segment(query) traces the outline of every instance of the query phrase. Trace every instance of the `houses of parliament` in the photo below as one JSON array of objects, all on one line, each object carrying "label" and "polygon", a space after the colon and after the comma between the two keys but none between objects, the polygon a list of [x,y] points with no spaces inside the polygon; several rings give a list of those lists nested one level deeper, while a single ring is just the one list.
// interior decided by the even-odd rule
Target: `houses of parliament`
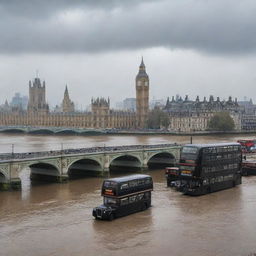
[{"label": "houses of parliament", "polygon": [[[61,110],[57,112],[49,110],[45,95],[46,85],[44,81],[42,83],[38,75],[33,81],[29,81],[29,92],[28,105],[26,111],[19,108],[6,108],[0,111],[0,126],[20,126],[45,127],[63,127],[89,129],[109,129],[113,128],[126,130],[147,128],[149,113],[149,79],[143,59],[143,57],[135,80],[136,98],[136,110],[115,110],[110,108],[110,100],[103,98],[92,98],[91,103],[91,110],[87,112],[81,112],[75,111],[75,107],[69,95],[67,86],[65,90],[61,106]],[[190,132],[203,131],[207,130],[210,119],[218,112],[228,112],[233,120],[235,125],[235,130],[256,130],[256,107],[251,101],[245,106],[231,97],[226,101],[219,98],[215,99],[211,96],[207,99],[200,100],[198,96],[194,101],[189,99],[187,95],[184,99],[178,96],[167,99],[166,105],[161,106],[162,111],[168,113],[169,119],[169,126],[164,128],[174,132]]]},{"label": "houses of parliament", "polygon": [[61,106],[61,112],[51,112],[47,103],[45,94],[46,88],[45,81],[41,82],[40,78],[36,77],[33,81],[29,81],[29,96],[27,110],[25,111],[18,108],[13,108],[8,111],[0,111],[0,126],[26,126],[49,127],[63,127],[86,128],[101,129],[110,128],[125,129],[144,128],[148,117],[149,107],[149,78],[147,74],[144,62],[143,57],[136,78],[135,84],[136,92],[136,111],[128,111],[110,109],[110,99],[101,98],[91,99],[91,111],[87,112],[79,112],[75,111],[74,103],[70,99],[67,86],[66,86],[63,100]]}]

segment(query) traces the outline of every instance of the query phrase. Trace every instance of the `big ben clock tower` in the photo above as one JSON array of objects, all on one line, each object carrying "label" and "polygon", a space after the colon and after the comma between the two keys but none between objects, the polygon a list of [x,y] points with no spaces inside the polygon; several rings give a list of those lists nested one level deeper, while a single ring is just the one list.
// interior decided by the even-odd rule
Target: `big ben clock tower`
[{"label": "big ben clock tower", "polygon": [[136,77],[136,124],[137,128],[145,128],[148,117],[149,107],[149,78],[146,72],[146,70],[142,57],[142,60],[139,68],[139,72]]}]

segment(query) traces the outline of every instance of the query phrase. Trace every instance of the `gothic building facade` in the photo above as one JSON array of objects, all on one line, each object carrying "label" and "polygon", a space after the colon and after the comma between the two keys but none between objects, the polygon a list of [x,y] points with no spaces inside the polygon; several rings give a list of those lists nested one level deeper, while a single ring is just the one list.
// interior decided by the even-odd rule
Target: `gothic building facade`
[{"label": "gothic building facade", "polygon": [[70,99],[67,86],[66,86],[63,100],[61,106],[61,112],[50,112],[49,107],[47,103],[45,94],[46,90],[46,85],[44,80],[41,84],[40,78],[36,77],[33,82],[29,81],[29,99],[27,111],[20,109],[14,111],[8,108],[8,110],[0,112],[0,125],[5,126],[14,126],[18,125],[25,126],[52,127],[65,127],[86,128],[101,129],[110,128],[125,129],[144,128],[146,124],[148,112],[148,107],[149,79],[146,73],[143,58],[136,79],[136,101],[137,105],[136,112],[127,110],[123,111],[114,110],[110,108],[110,99],[101,98],[91,99],[91,111],[85,112],[81,112],[75,111],[74,103]]},{"label": "gothic building facade", "polygon": [[66,86],[64,94],[64,97],[62,103],[62,112],[65,113],[71,113],[75,112],[75,109],[74,102],[72,102],[69,96],[67,85]]},{"label": "gothic building facade", "polygon": [[42,85],[41,82],[39,78],[37,77],[36,77],[33,82],[29,81],[29,94],[28,109],[27,109],[29,114],[48,114],[49,112],[49,107],[47,103],[46,102],[45,92],[46,92],[45,82],[44,80]]},{"label": "gothic building facade", "polygon": [[139,68],[139,72],[136,77],[136,126],[139,128],[145,128],[148,117],[149,107],[149,78],[146,72],[145,63],[144,65],[143,57]]},{"label": "gothic building facade", "polygon": [[[1,107],[0,114],[0,125],[5,126],[17,126],[58,127],[90,128],[95,129],[115,128],[118,129],[142,129],[147,127],[147,123],[149,111],[149,79],[144,62],[142,58],[138,73],[135,79],[136,99],[136,110],[115,110],[110,108],[110,99],[100,98],[92,98],[91,103],[91,111],[83,112],[76,111],[73,101],[70,98],[67,86],[66,86],[62,103],[56,112],[50,111],[46,99],[46,87],[45,80],[41,83],[40,78],[36,77],[33,81],[29,81],[29,98],[27,110],[19,108],[11,108],[7,103]],[[230,96],[227,101],[221,100],[218,96],[215,100],[211,95],[208,101],[205,97],[202,101],[197,96],[196,100],[190,100],[187,95],[184,100],[180,97],[168,99],[163,110],[169,114],[170,121],[169,130],[177,132],[188,132],[205,131],[208,127],[209,122],[215,113],[224,111],[228,112],[234,121],[236,130],[246,129],[244,130],[256,129],[255,107],[253,114],[251,110],[246,112],[243,106],[239,105],[236,99],[234,101]]]}]

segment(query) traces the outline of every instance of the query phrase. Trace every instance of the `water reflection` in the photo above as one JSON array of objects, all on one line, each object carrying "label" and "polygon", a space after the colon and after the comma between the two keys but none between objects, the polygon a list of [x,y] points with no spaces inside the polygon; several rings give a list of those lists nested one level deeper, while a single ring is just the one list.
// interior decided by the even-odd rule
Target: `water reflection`
[{"label": "water reflection", "polygon": [[112,251],[137,248],[138,249],[148,245],[152,239],[151,230],[152,232],[152,214],[151,207],[145,211],[132,214],[124,217],[118,218],[111,222],[107,221],[93,221],[93,231],[97,234],[96,243],[104,247],[100,249]]},{"label": "water reflection", "polygon": [[[112,135],[90,136],[69,136],[65,135],[59,136],[43,135],[45,136],[38,135],[16,134],[0,134],[0,153],[10,153],[12,150],[12,144],[14,144],[14,151],[18,153],[19,152],[41,151],[48,150],[60,150],[63,144],[63,149],[72,148],[76,148],[101,146],[120,146],[125,145],[148,144],[175,143],[190,143],[190,136],[161,135],[120,135],[116,136]],[[235,142],[239,139],[255,139],[255,134],[241,135],[219,135],[197,136],[193,136],[193,143],[209,143],[218,141],[219,142]]]},{"label": "water reflection", "polygon": [[[20,174],[23,181],[22,191],[0,192],[0,239],[1,255],[33,256],[38,255],[42,256],[73,255],[80,256],[103,255],[145,255],[149,256],[162,255],[210,256],[214,255],[223,256],[236,256],[247,255],[252,252],[256,252],[255,241],[255,232],[256,220],[255,216],[256,202],[256,177],[243,177],[243,184],[234,188],[198,197],[185,196],[166,186],[164,170],[151,170],[144,172],[153,176],[154,188],[152,195],[152,207],[148,210],[117,219],[111,222],[105,221],[95,221],[92,216],[92,208],[102,203],[100,190],[103,178],[90,177],[61,184],[50,183],[52,184],[31,185],[29,178],[29,171],[26,170]],[[11,135],[7,137],[0,135],[0,149],[8,152],[11,143],[15,143],[15,148],[23,152],[28,151],[38,150],[38,144],[43,143],[45,149],[60,149],[61,143],[75,147],[111,145],[144,144],[150,144],[178,142],[183,143],[188,143],[191,137],[171,136],[108,136],[90,137],[68,136],[45,136],[38,141],[39,136]],[[250,136],[241,136],[197,136],[192,139],[194,143],[225,141],[235,141]],[[110,173],[110,177],[131,174],[135,170],[129,170],[132,172]]]}]

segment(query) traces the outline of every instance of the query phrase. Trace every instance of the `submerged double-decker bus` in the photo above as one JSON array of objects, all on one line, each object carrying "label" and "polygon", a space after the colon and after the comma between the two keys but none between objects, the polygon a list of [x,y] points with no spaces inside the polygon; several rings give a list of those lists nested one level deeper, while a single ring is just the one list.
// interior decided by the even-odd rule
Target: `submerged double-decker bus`
[{"label": "submerged double-decker bus", "polygon": [[113,220],[114,218],[127,215],[135,212],[145,210],[151,206],[151,192],[153,189],[153,181],[151,176],[147,175],[137,174],[138,175],[123,176],[125,177],[107,179],[103,182],[101,194],[103,197],[103,204],[93,209],[93,216],[97,219]]},{"label": "submerged double-decker bus", "polygon": [[200,195],[213,192],[220,190],[225,189],[241,184],[241,170],[242,156],[241,145],[238,143],[220,143],[216,144],[187,144],[182,149],[180,159],[180,183],[182,186],[182,191],[184,194],[195,195]]}]

